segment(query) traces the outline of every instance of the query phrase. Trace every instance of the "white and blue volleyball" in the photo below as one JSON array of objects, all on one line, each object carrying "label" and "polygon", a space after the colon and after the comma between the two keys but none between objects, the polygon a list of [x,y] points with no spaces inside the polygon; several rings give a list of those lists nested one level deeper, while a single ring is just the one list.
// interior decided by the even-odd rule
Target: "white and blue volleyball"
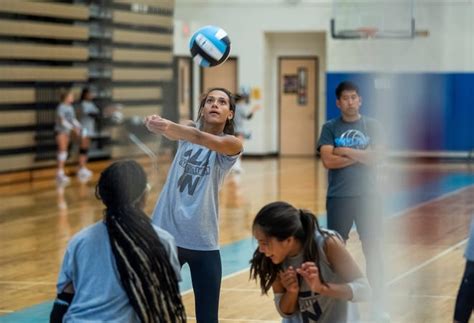
[{"label": "white and blue volleyball", "polygon": [[220,27],[210,25],[201,28],[194,33],[190,40],[190,51],[194,61],[203,67],[211,67],[219,65],[225,62],[230,53],[231,43],[227,33]]}]

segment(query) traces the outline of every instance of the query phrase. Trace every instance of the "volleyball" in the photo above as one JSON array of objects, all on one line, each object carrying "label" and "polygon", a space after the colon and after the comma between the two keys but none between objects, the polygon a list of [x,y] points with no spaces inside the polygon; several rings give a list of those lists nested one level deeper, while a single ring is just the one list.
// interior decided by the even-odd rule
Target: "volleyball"
[{"label": "volleyball", "polygon": [[225,62],[230,53],[231,43],[227,33],[220,27],[208,25],[210,26],[205,26],[197,30],[192,36],[189,43],[190,51],[194,61],[203,67],[210,67],[217,66]]}]

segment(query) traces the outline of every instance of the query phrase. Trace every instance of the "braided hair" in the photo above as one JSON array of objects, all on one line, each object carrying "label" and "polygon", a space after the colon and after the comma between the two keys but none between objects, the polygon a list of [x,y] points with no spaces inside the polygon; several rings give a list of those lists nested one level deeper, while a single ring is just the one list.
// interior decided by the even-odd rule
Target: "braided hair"
[{"label": "braided hair", "polygon": [[143,212],[141,205],[148,190],[146,174],[143,169],[137,162],[129,160],[115,162],[103,171],[96,187],[96,195],[105,205],[104,215],[112,250],[120,276],[121,282],[135,311],[142,322],[146,323],[165,322],[186,322],[185,310],[181,298],[176,274],[171,265],[166,251],[156,232],[152,226],[150,218]]},{"label": "braided hair", "polygon": [[[325,236],[329,236],[326,232],[321,230],[319,224],[315,215],[306,210],[297,209],[288,203],[279,201],[265,205],[258,213],[255,218],[252,227],[254,231],[257,228],[263,232],[267,237],[273,237],[280,241],[282,241],[292,236],[303,244],[303,255],[304,261],[309,261],[314,262],[319,267],[321,258],[316,241],[314,237],[316,231]],[[257,247],[250,262],[251,266],[250,271],[250,279],[260,280],[261,291],[266,294],[276,279],[279,271],[282,270],[281,264],[275,264],[263,253]],[[321,272],[319,273],[322,284],[326,284]]]}]

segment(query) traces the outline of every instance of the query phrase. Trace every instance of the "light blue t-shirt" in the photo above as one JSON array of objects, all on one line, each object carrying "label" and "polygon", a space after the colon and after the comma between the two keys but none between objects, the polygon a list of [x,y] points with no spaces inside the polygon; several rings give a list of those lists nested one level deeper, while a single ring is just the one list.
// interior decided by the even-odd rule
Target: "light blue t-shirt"
[{"label": "light blue t-shirt", "polygon": [[[105,223],[100,221],[82,230],[71,239],[67,247],[57,285],[57,293],[62,292],[66,286],[72,282],[75,292],[73,300],[64,317],[63,322],[106,322],[127,323],[140,322],[138,315],[136,314],[122,285],[115,261]],[[170,257],[171,264],[180,280],[180,268],[174,239],[168,232],[153,226]]]},{"label": "light blue t-shirt", "polygon": [[153,213],[152,219],[153,223],[169,232],[175,238],[176,246],[187,249],[204,251],[219,250],[218,219],[218,194],[226,175],[241,154],[230,156],[218,153],[203,146],[180,140],[178,149],[168,174],[167,180]]}]

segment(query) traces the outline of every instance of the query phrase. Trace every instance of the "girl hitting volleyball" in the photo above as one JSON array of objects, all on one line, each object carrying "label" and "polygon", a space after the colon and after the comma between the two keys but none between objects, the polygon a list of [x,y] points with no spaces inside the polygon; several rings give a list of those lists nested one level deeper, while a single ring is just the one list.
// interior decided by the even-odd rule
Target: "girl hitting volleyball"
[{"label": "girl hitting volleyball", "polygon": [[103,171],[96,187],[96,194],[106,207],[103,220],[84,229],[75,235],[69,243],[64,258],[57,285],[57,296],[51,314],[50,322],[186,322],[186,317],[179,291],[178,281],[180,270],[173,237],[167,232],[152,225],[150,219],[143,211],[148,193],[147,177],[142,167],[134,161],[117,161]]},{"label": "girl hitting volleyball", "polygon": [[233,95],[227,90],[222,88],[215,88],[208,91],[201,100],[197,127],[180,125],[156,115],[149,116],[144,120],[148,129],[157,134],[161,134],[170,139],[179,141],[178,149],[168,174],[167,179],[153,213],[153,223],[166,230],[174,236],[178,247],[178,255],[181,265],[188,263],[190,269],[195,298],[196,317],[198,322],[209,323],[218,322],[219,297],[222,272],[219,247],[218,210],[218,193],[225,177],[236,161],[242,151],[241,141],[234,136],[233,121],[235,102]]},{"label": "girl hitting volleyball", "polygon": [[275,296],[274,300],[277,310],[283,318],[283,322],[323,322],[332,323],[348,322],[348,301],[355,302],[370,299],[370,288],[368,282],[347,250],[340,236],[335,232],[321,229],[315,216],[310,212],[296,208],[285,202],[274,202],[263,207],[256,216],[253,222],[253,233],[259,245],[251,260],[251,277],[256,280],[260,280],[261,291],[266,294],[271,287]]}]

